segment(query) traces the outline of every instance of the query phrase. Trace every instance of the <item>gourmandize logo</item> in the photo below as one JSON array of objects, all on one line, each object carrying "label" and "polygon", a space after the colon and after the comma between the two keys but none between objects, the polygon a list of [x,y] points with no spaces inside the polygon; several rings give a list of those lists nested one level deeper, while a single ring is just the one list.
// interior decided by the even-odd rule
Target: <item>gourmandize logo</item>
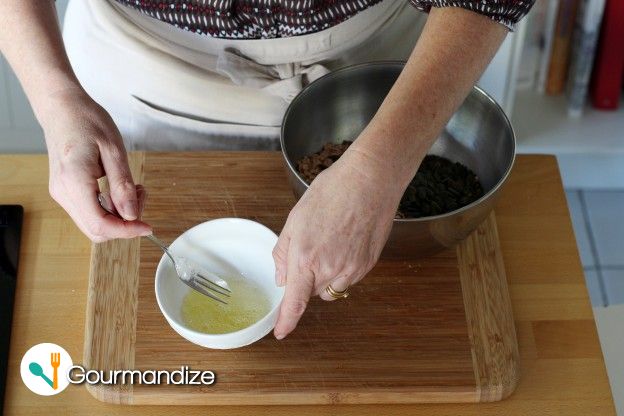
[{"label": "gourmandize logo", "polygon": [[22,359],[20,368],[22,380],[27,387],[36,394],[48,396],[57,394],[64,390],[70,384],[67,375],[67,370],[73,366],[72,360],[66,350],[56,344],[48,343],[43,343],[34,346],[25,353]]},{"label": "gourmandize logo", "polygon": [[53,369],[53,375],[51,379],[44,374],[42,368],[40,364],[36,362],[30,362],[29,367],[30,372],[34,375],[42,378],[52,389],[57,390],[58,388],[58,368],[60,364],[60,352],[54,352],[50,354],[51,358],[51,365]]},{"label": "gourmandize logo", "polygon": [[100,370],[86,369],[80,365],[74,365],[67,351],[58,345],[51,343],[41,343],[30,348],[22,358],[20,368],[21,378],[26,387],[36,394],[46,396],[58,394],[70,384],[102,384],[106,385],[129,384],[140,384],[153,385],[157,384],[186,385],[213,385],[216,379],[215,372],[208,370],[193,370],[184,364],[177,370],[139,370],[135,369],[111,370],[106,371]]}]

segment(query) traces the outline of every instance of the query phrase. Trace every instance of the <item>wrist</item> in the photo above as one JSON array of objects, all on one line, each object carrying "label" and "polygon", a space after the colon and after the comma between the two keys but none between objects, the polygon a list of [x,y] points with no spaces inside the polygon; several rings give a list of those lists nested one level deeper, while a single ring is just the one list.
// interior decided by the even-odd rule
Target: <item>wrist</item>
[{"label": "wrist", "polygon": [[[46,140],[48,140],[48,133],[55,131],[59,123],[66,123],[74,119],[84,113],[86,109],[91,108],[94,102],[79,85],[77,86],[69,86],[64,89],[59,89],[46,95],[42,102],[35,110],[36,116],[42,128],[46,134]],[[53,135],[50,137],[57,137]]]},{"label": "wrist", "polygon": [[395,164],[361,146],[355,146],[355,141],[338,161],[348,166],[354,175],[367,184],[378,190],[383,190],[388,198],[399,200],[402,196],[413,175],[409,176],[403,169],[398,169]]},{"label": "wrist", "polygon": [[42,89],[32,96],[30,100],[34,113],[38,120],[44,131],[59,120],[75,113],[79,108],[83,107],[87,100],[91,100],[77,80],[71,78],[65,75],[55,76],[52,75],[47,78],[50,84],[55,86]]},{"label": "wrist", "polygon": [[371,173],[389,183],[394,184],[402,193],[414,177],[419,166],[428,151],[429,145],[423,141],[419,141],[416,137],[403,137],[391,129],[382,129],[371,124],[348,149],[362,166],[367,166]]}]

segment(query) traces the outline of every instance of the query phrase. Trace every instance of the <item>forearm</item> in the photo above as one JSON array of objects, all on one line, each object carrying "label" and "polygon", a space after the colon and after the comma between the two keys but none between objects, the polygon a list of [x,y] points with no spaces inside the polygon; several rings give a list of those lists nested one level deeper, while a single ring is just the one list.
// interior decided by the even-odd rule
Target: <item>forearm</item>
[{"label": "forearm", "polygon": [[370,124],[350,149],[377,163],[381,171],[392,175],[391,180],[404,188],[413,177],[420,162],[450,118],[483,72],[507,34],[507,28],[483,16],[460,8],[432,9],[422,34],[405,68]]},{"label": "forearm", "polygon": [[2,0],[2,13],[0,17],[0,49],[15,72],[23,87],[39,122],[43,125],[58,112],[59,104],[65,101],[63,96],[67,94],[79,94],[83,92],[72,70],[64,48],[53,0]]}]

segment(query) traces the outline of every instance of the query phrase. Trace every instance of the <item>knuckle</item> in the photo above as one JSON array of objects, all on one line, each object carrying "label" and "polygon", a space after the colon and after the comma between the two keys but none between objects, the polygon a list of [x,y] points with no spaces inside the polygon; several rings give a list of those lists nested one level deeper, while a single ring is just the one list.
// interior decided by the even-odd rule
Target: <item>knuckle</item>
[{"label": "knuckle", "polygon": [[67,200],[69,196],[72,189],[73,189],[71,185],[68,185],[64,174],[63,176],[49,182],[48,187],[48,191],[50,195],[57,203],[62,204],[62,200]]},{"label": "knuckle", "polygon": [[100,239],[105,238],[105,235],[103,223],[99,221],[93,221],[88,224],[87,228],[90,236],[92,240],[95,239]]},{"label": "knuckle", "polygon": [[109,240],[103,237],[90,235],[91,236],[88,236],[90,240],[94,243],[102,243]]},{"label": "knuckle", "polygon": [[299,300],[294,300],[288,303],[286,312],[291,315],[296,316],[302,316],[307,306],[307,301],[306,301],[302,299],[297,299]]},{"label": "knuckle", "polygon": [[346,264],[343,270],[344,270],[344,275],[349,276],[358,275],[358,274],[361,269],[360,265],[356,263],[351,263]]},{"label": "knuckle", "polygon": [[125,197],[129,197],[134,196],[133,193],[136,193],[135,187],[130,179],[126,177],[120,177],[112,183],[109,182],[110,187],[112,192],[114,192]]}]

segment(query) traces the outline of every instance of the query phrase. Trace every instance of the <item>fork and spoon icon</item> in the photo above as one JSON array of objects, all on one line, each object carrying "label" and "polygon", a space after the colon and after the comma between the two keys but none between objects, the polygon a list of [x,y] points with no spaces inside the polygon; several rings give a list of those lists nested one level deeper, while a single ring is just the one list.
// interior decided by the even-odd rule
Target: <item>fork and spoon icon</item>
[{"label": "fork and spoon icon", "polygon": [[52,380],[44,374],[43,370],[40,364],[36,362],[31,362],[29,365],[29,369],[32,374],[36,376],[40,377],[54,390],[58,389],[58,368],[60,365],[60,353],[51,353],[51,365],[53,368],[53,375]]}]

